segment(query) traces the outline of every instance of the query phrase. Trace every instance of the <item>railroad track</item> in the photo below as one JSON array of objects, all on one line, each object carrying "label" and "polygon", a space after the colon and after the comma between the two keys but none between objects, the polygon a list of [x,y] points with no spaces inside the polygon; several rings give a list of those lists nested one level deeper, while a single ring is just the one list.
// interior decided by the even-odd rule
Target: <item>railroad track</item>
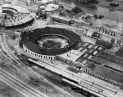
[{"label": "railroad track", "polygon": [[31,87],[17,78],[10,74],[6,71],[0,68],[0,80],[4,82],[15,89],[19,92],[21,93],[26,97],[49,97],[39,91]]}]

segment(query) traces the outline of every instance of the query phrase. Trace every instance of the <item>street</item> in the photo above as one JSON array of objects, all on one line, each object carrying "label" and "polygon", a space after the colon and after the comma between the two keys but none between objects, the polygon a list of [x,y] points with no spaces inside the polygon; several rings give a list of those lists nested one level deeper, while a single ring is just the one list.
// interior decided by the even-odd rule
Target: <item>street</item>
[{"label": "street", "polygon": [[[23,62],[19,60],[17,56],[14,55],[14,51],[9,48],[7,43],[6,40],[6,35],[1,35],[0,40],[1,52],[0,50],[1,55],[0,57],[2,64],[0,67],[0,81],[4,82],[8,85],[13,88],[20,93],[26,97],[74,97],[73,94],[72,94],[65,90],[60,87],[59,87],[46,79],[43,75],[41,75],[36,71],[32,69],[27,67]],[[33,83],[30,78],[34,78],[34,79],[39,81],[40,82],[35,85],[36,84],[30,84]],[[81,97],[83,96],[77,93],[73,93],[75,94],[75,97]],[[2,58],[4,59],[1,59]]]}]

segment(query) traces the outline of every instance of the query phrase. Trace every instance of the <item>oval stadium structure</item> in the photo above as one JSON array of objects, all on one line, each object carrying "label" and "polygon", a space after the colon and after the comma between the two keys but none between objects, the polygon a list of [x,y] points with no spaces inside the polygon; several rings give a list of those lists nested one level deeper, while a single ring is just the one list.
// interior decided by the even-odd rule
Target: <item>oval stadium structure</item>
[{"label": "oval stadium structure", "polygon": [[65,29],[61,28],[54,28],[50,27],[46,27],[44,28],[36,29],[32,31],[28,32],[23,32],[21,35],[21,43],[23,47],[23,48],[26,52],[31,54],[32,55],[36,57],[42,58],[43,57],[51,59],[55,57],[57,55],[62,54],[69,51],[69,50],[73,49],[77,46],[81,39],[80,38],[77,34],[70,30]]},{"label": "oval stadium structure", "polygon": [[3,15],[3,23],[1,23],[3,27],[8,28],[17,28],[24,27],[30,24],[34,21],[35,15],[35,13],[32,13],[28,11],[28,9],[17,6],[12,5],[8,4],[3,4],[5,5],[0,6],[1,10],[1,14]]}]

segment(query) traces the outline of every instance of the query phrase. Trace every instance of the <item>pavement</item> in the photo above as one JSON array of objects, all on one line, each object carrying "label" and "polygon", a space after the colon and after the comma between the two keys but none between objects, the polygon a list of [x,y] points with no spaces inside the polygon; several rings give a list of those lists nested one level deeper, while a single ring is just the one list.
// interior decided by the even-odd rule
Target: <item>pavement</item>
[{"label": "pavement", "polygon": [[4,82],[15,89],[16,90],[24,95],[26,96],[24,97],[49,97],[36,90],[26,84],[20,80],[13,76],[11,74],[0,68],[0,80]]},{"label": "pavement", "polygon": [[[8,63],[5,62],[5,64],[8,64],[7,66],[8,70],[3,68],[0,68],[0,81],[4,82],[11,87],[12,87],[17,91],[21,93],[26,97],[59,97],[57,96],[62,97],[66,96],[69,97],[74,97],[74,96],[60,87],[59,87],[51,82],[50,83],[47,79],[43,78],[39,75],[41,74],[37,74],[37,72],[32,70],[32,68],[30,71],[28,67],[25,71],[24,69],[25,69],[23,62],[22,62],[14,55],[14,51],[10,49],[6,41],[6,35],[1,35],[0,38],[0,42],[1,50],[0,48],[1,53],[0,51],[1,54],[0,59],[3,55],[5,59],[9,61]],[[36,73],[39,77],[40,76],[42,78],[45,83],[46,86],[43,86],[43,84],[40,84],[39,88],[45,87],[45,91],[43,90],[38,89],[38,87],[34,86],[29,84],[28,81],[30,79],[27,79],[30,75],[30,72],[34,72],[31,76],[35,76]],[[13,71],[11,71],[10,67],[14,68],[15,69],[14,73]],[[46,88],[50,87],[49,89],[51,89],[50,91]],[[75,96],[78,97],[82,97],[80,96]],[[2,59],[0,60],[1,62],[2,60]],[[56,91],[58,92],[53,92]],[[48,84],[48,87],[47,86]]]},{"label": "pavement", "polygon": [[[7,71],[3,70],[5,69],[0,68],[0,80],[7,83],[8,85],[12,87],[19,92],[20,92],[27,97],[49,97],[47,96],[45,95],[47,94],[44,94],[31,87],[27,84],[20,80],[16,77],[12,75],[12,74]],[[10,52],[7,56],[3,51],[2,53],[3,55],[10,60],[10,64],[13,60],[12,59],[16,60],[17,58],[9,55],[11,55]],[[5,48],[3,48],[4,47],[2,43],[1,42],[2,45],[2,50],[1,51],[4,49],[5,51]],[[9,48],[7,49],[12,53]],[[16,65],[15,67],[17,68]],[[17,63],[19,63],[18,61]]]},{"label": "pavement", "polygon": [[0,97],[27,97],[25,96],[19,92],[17,91],[13,88],[8,85],[4,82],[0,81]]}]

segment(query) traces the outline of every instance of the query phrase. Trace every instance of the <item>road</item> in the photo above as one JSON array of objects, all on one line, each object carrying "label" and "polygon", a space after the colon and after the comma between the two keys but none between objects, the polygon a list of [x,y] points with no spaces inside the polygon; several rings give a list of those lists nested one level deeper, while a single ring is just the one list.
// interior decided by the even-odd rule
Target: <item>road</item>
[{"label": "road", "polygon": [[7,84],[4,82],[3,83],[0,79],[0,97],[27,97],[16,90],[12,87],[11,87]]},{"label": "road", "polygon": [[26,96],[24,97],[48,97],[45,95],[33,88],[23,82],[10,74],[4,70],[0,68],[0,80],[4,82],[15,89],[16,90],[23,94],[24,95]]},{"label": "road", "polygon": [[[10,87],[13,87],[23,93],[23,95],[27,95],[25,96],[29,97],[27,96],[32,97],[40,97],[38,96],[43,97],[45,97],[49,96],[49,94],[46,96],[45,92],[46,93],[45,91],[44,95],[42,91],[41,90],[39,94],[39,90],[34,88],[34,87],[29,85],[28,83],[24,82],[23,82],[12,75],[13,74],[8,73],[5,71],[1,69],[0,71],[1,75],[0,78],[1,76],[1,80],[7,83],[9,83],[7,84],[12,86]],[[4,35],[0,37],[1,53],[4,54],[2,55],[8,59],[8,60],[13,61],[17,63],[17,65],[15,65],[13,64],[12,66],[17,69],[21,69],[19,71],[24,74],[25,73],[27,72],[23,71],[23,67],[25,64],[21,61],[14,55],[14,51],[10,49],[7,43],[5,37],[6,39],[5,35]],[[50,85],[51,88],[52,86],[52,90],[54,89],[58,91],[58,94],[54,95],[56,94],[51,94],[55,96],[51,96],[54,97],[58,97],[56,96],[63,97],[64,97],[64,95],[66,96],[67,94],[67,97],[74,97],[73,95],[61,88],[56,85],[55,85],[51,82],[49,82],[49,81],[45,79],[46,80],[45,82]],[[20,90],[24,90],[25,91],[20,91]],[[36,72],[36,73],[38,72],[34,71],[32,72]],[[29,93],[26,92],[30,91],[29,92]],[[33,95],[34,96],[29,96],[32,95]],[[6,73],[3,73],[4,72]],[[41,85],[40,86],[41,88]],[[32,94],[31,93],[32,91]]]},{"label": "road", "polygon": [[[0,68],[0,80],[7,83],[7,84],[15,89],[20,92],[27,97],[49,97],[45,95],[47,94],[44,94],[37,90],[27,84],[20,80],[16,77],[11,74]],[[10,51],[10,50],[8,46],[7,45],[6,43],[5,45],[5,40],[3,43],[2,38],[0,38],[0,40],[1,50],[0,50],[3,56],[9,60],[10,60],[10,65],[12,61],[13,63],[13,59],[14,61],[17,60],[17,57],[13,56],[12,53],[14,52]],[[8,50],[9,54],[7,56],[7,52]],[[18,60],[17,63],[19,63]],[[17,68],[16,65],[15,68]]]}]

